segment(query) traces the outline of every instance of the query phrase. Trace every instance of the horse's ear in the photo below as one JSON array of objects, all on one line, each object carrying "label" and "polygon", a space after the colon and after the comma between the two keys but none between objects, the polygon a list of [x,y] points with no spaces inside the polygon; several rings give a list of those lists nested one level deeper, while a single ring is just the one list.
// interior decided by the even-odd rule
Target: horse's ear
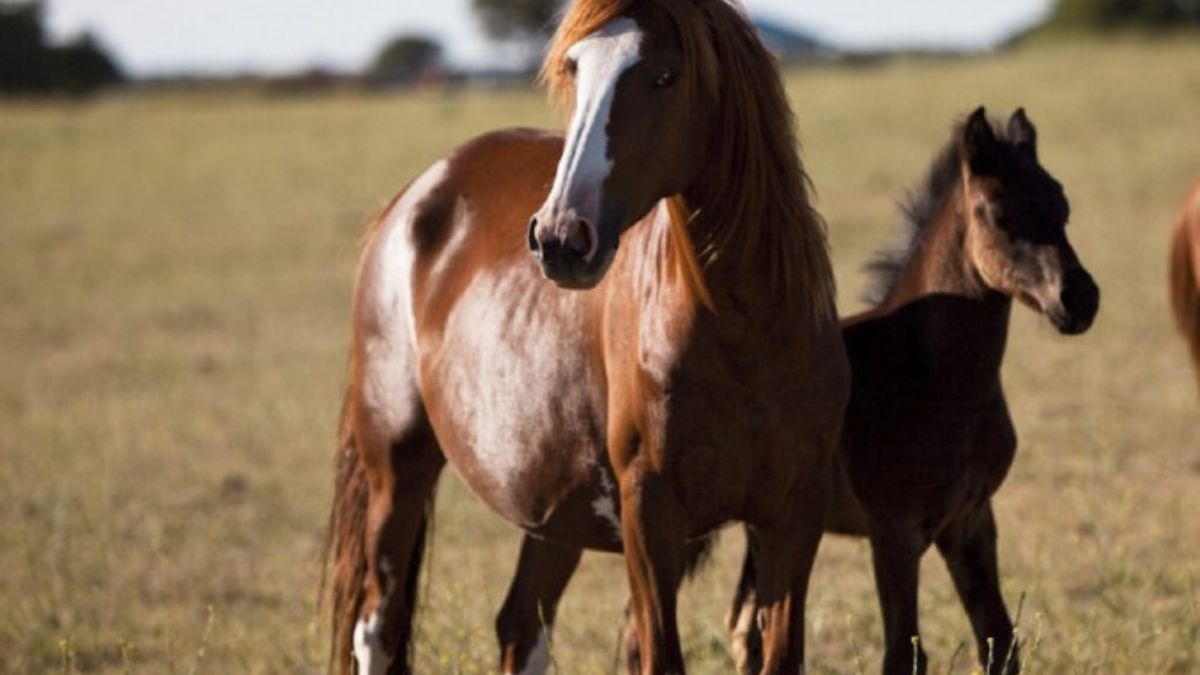
[{"label": "horse's ear", "polygon": [[994,171],[998,144],[995,134],[984,107],[980,106],[968,118],[963,128],[961,147],[963,158],[972,174],[985,175]]},{"label": "horse's ear", "polygon": [[1007,131],[1008,140],[1017,148],[1025,152],[1033,159],[1037,160],[1037,133],[1036,129],[1026,115],[1024,108],[1018,108],[1013,114],[1008,122]]}]

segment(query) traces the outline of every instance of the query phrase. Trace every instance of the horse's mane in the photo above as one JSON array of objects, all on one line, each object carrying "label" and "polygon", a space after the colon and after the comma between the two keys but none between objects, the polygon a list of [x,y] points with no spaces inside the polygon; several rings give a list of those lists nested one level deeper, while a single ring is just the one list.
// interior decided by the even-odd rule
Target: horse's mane
[{"label": "horse's mane", "polygon": [[[809,204],[810,182],[798,157],[791,110],[776,65],[740,9],[725,0],[639,0],[658,4],[672,18],[681,38],[685,68],[679,81],[693,101],[701,94],[711,102],[718,150],[708,161],[714,174],[702,203],[686,205],[679,199],[671,210],[674,247],[692,290],[703,300],[707,294],[699,270],[715,261],[739,257],[744,269],[764,270],[784,300],[804,302],[818,314],[833,315],[834,280],[829,260],[824,222]],[[573,95],[571,78],[563,70],[565,52],[574,44],[628,10],[634,0],[577,0],[566,14],[552,42],[541,73],[551,95],[567,107]],[[707,227],[697,228],[681,221],[690,212],[690,220],[703,220]]]},{"label": "horse's mane", "polygon": [[[920,250],[923,232],[937,219],[947,199],[951,197],[961,181],[961,142],[966,121],[955,124],[951,138],[935,157],[924,180],[917,189],[909,191],[905,199],[899,204],[901,228],[899,243],[878,251],[864,269],[873,278],[864,298],[872,307],[880,306],[896,288],[905,269]],[[1005,129],[991,121],[997,140],[1006,141]]]}]

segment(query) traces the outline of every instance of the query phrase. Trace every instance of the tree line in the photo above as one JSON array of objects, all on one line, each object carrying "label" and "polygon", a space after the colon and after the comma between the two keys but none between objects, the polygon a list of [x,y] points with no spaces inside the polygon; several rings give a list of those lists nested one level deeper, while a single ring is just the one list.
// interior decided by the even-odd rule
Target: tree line
[{"label": "tree line", "polygon": [[44,4],[40,0],[33,2],[9,3],[0,2],[0,94],[49,94],[54,93],[85,94],[102,87],[122,82],[125,78],[117,64],[90,34],[86,33],[70,43],[60,46],[49,45],[44,26]]},{"label": "tree line", "polygon": [[[94,37],[87,33],[70,43],[59,46],[49,44],[44,26],[44,0],[0,0],[0,94],[87,93],[126,80],[119,66]],[[1183,27],[1200,27],[1200,0],[1058,0],[1047,22],[1033,32],[1052,32],[1064,30],[1099,31],[1127,29],[1168,30]],[[529,62],[518,66],[532,66],[550,33],[557,13],[568,0],[472,0],[472,7],[486,35],[497,41],[520,47]],[[437,40],[428,36],[405,34],[387,43],[370,65],[368,76],[407,81],[443,64],[443,49]]]}]

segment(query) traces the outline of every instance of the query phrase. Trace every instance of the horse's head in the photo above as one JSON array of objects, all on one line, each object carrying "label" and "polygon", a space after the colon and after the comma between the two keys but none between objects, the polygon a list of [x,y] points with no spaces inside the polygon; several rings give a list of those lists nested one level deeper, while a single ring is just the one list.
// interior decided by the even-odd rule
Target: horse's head
[{"label": "horse's head", "polygon": [[959,141],[967,225],[966,242],[968,258],[985,285],[1017,299],[1046,315],[1062,334],[1080,334],[1090,327],[1099,309],[1099,289],[1078,258],[1066,235],[1070,209],[1061,185],[1038,162],[1036,130],[1021,108],[1011,116],[1004,134],[998,136],[982,107],[973,113],[963,127]]},{"label": "horse's head", "polygon": [[528,244],[539,259],[544,275],[564,287],[587,288],[597,285],[613,260],[621,234],[648,213],[659,200],[682,192],[694,179],[709,132],[705,105],[697,99],[706,87],[697,86],[694,63],[686,63],[690,55],[674,14],[664,8],[699,0],[663,0],[633,3],[628,0],[578,1],[559,30],[544,67],[544,76],[565,100],[571,111],[564,147],[549,196],[528,225]]}]

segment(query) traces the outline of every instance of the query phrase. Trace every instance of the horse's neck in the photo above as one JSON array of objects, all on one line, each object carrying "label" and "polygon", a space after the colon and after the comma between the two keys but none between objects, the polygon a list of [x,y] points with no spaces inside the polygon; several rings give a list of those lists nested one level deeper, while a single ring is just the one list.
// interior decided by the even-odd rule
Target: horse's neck
[{"label": "horse's neck", "polygon": [[[783,240],[767,243],[760,239],[755,243],[764,255],[741,255],[738,249],[745,243],[735,236],[728,244],[728,250],[716,252],[703,261],[701,274],[712,301],[712,310],[726,322],[738,321],[775,323],[786,317],[796,318],[812,314],[811,309],[793,303],[792,299],[804,297],[800,274],[794,274],[786,282],[773,275],[772,260],[764,253],[770,245],[787,245]],[[706,217],[706,211],[702,206],[693,219],[689,228],[693,241],[705,241],[712,225]],[[791,287],[781,287],[787,282]]]}]

